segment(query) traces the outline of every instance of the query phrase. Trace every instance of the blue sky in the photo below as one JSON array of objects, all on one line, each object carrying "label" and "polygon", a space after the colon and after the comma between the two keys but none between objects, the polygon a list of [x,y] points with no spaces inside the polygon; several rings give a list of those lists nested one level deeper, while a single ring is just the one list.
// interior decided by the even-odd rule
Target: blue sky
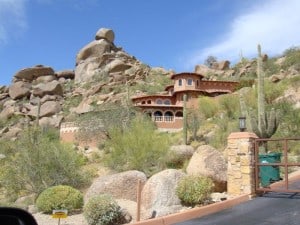
[{"label": "blue sky", "polygon": [[208,55],[214,55],[220,60],[228,59],[232,62],[237,62],[241,53],[246,57],[255,57],[257,43],[261,43],[263,51],[271,55],[278,55],[291,46],[300,46],[300,33],[299,29],[300,19],[300,0],[294,0],[0,0],[0,84],[9,85],[14,74],[21,69],[39,64],[53,67],[56,71],[66,69],[74,69],[76,55],[80,49],[94,39],[95,34],[99,28],[104,27],[113,29],[115,33],[115,44],[148,65],[155,67],[159,66],[179,72],[188,71],[193,72],[196,64],[202,64]]}]

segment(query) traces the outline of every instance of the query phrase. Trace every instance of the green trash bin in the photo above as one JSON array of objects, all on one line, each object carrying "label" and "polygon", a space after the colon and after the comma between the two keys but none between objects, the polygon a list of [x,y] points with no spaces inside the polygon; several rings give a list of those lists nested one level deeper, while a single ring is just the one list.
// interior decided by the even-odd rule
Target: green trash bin
[{"label": "green trash bin", "polygon": [[[280,171],[279,166],[260,166],[259,171],[261,185],[264,187],[266,187],[270,185],[272,183],[280,180]],[[281,153],[269,153],[267,154],[260,154],[259,157],[259,162],[267,164],[268,163],[279,163],[281,160]]]}]

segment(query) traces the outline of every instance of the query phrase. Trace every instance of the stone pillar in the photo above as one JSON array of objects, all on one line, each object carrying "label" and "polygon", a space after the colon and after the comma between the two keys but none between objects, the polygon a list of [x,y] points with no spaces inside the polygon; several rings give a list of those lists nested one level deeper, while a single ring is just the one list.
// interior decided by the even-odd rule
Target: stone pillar
[{"label": "stone pillar", "polygon": [[228,138],[227,152],[228,158],[227,181],[227,191],[229,196],[232,197],[240,195],[247,194],[251,195],[255,193],[255,185],[254,162],[254,144],[253,140],[257,138],[256,134],[248,132],[236,132],[230,134]]}]

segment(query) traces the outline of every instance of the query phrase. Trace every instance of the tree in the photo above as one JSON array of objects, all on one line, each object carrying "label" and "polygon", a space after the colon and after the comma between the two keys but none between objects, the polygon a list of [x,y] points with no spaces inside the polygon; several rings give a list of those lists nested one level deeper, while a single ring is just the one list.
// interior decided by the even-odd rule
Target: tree
[{"label": "tree", "polygon": [[214,56],[211,55],[209,56],[205,59],[204,64],[210,68],[212,68],[213,64],[217,62],[217,58]]},{"label": "tree", "polygon": [[117,127],[114,128],[110,133],[110,137],[105,144],[105,147],[108,153],[106,158],[106,162],[109,167],[118,171],[134,170],[139,170],[145,172],[148,176],[156,172],[164,166],[164,159],[168,149],[168,137],[162,133],[158,133],[152,121],[145,117],[137,116],[132,122],[127,129],[123,130]]},{"label": "tree", "polygon": [[74,149],[69,145],[60,144],[57,133],[52,130],[42,130],[37,127],[32,128],[28,128],[17,141],[5,145],[1,150],[6,157],[4,161],[1,161],[1,168],[0,181],[2,186],[6,189],[8,196],[16,196],[22,192],[33,193],[38,194],[50,186],[63,184],[75,187],[80,187],[88,182],[89,175],[83,171],[81,167],[84,163],[84,158],[74,151]]}]

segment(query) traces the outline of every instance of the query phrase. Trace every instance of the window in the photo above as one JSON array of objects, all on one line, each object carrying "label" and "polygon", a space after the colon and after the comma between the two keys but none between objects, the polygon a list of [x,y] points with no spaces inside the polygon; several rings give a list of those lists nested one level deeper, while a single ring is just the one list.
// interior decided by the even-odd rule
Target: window
[{"label": "window", "polygon": [[170,122],[173,121],[173,117],[174,119],[173,114],[171,111],[167,111],[166,113],[165,111],[164,118],[166,122]]},{"label": "window", "polygon": [[151,100],[149,100],[148,99],[147,104],[151,104]]},{"label": "window", "polygon": [[143,101],[142,102],[141,104],[145,104],[147,102]]},{"label": "window", "polygon": [[178,81],[178,85],[181,86],[182,86],[182,79],[179,79]]},{"label": "window", "polygon": [[166,105],[170,105],[171,103],[169,99],[168,99],[164,101],[165,106]]},{"label": "window", "polygon": [[196,84],[198,88],[199,86],[199,80],[197,80],[197,84]]},{"label": "window", "polygon": [[189,78],[188,80],[187,78],[187,85],[191,86],[193,84],[193,80]]},{"label": "window", "polygon": [[179,112],[176,112],[175,116],[178,117],[183,117],[183,112],[181,111],[177,111]]},{"label": "window", "polygon": [[156,100],[156,104],[162,105],[161,104],[163,103],[161,99],[157,99],[159,100]]}]

